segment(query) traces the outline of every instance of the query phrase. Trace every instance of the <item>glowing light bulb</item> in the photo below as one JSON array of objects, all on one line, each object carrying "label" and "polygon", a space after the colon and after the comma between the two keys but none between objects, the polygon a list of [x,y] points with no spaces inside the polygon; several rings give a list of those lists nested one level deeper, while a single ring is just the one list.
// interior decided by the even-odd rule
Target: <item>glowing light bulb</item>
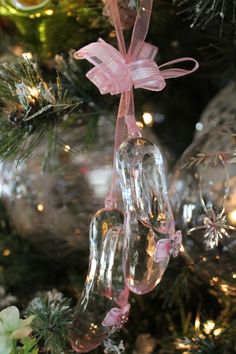
[{"label": "glowing light bulb", "polygon": [[49,10],[45,10],[44,13],[48,16],[50,16],[54,14],[54,11],[51,9],[47,9]]},{"label": "glowing light bulb", "polygon": [[210,334],[213,330],[215,327],[215,322],[212,320],[208,320],[204,325],[204,330],[206,334]]},{"label": "glowing light bulb", "polygon": [[30,52],[24,52],[26,53],[22,53],[22,57],[26,60],[31,60],[32,58],[32,53]]},{"label": "glowing light bulb", "polygon": [[223,331],[223,328],[218,328],[216,329],[215,329],[213,333],[215,336],[219,336]]},{"label": "glowing light bulb", "polygon": [[37,210],[40,212],[41,212],[45,209],[44,208],[43,204],[38,204],[37,206]]},{"label": "glowing light bulb", "polygon": [[195,330],[198,331],[199,331],[200,327],[200,318],[198,313],[195,320]]},{"label": "glowing light bulb", "polygon": [[203,124],[201,122],[197,122],[195,126],[196,130],[201,131],[203,130]]},{"label": "glowing light bulb", "polygon": [[229,220],[234,224],[236,224],[236,209],[235,209],[231,211],[228,216]]},{"label": "glowing light bulb", "polygon": [[142,129],[144,126],[144,124],[142,122],[138,121],[137,120],[136,124],[138,128]]},{"label": "glowing light bulb", "polygon": [[2,253],[4,257],[5,256],[6,257],[10,255],[11,253],[10,249],[4,249]]},{"label": "glowing light bulb", "polygon": [[40,93],[40,89],[39,91],[36,87],[32,87],[28,86],[28,90],[30,94],[33,98],[38,98]]},{"label": "glowing light bulb", "polygon": [[69,152],[71,149],[70,145],[65,145],[64,147],[64,151],[67,152]]},{"label": "glowing light bulb", "polygon": [[145,112],[142,117],[145,125],[150,126],[152,125],[154,121],[153,117],[151,113]]}]

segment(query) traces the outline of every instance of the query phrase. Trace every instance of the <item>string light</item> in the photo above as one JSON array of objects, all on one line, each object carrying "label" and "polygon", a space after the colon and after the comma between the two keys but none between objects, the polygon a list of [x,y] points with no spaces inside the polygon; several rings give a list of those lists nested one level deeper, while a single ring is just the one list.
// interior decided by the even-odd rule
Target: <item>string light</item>
[{"label": "string light", "polygon": [[29,100],[32,104],[36,104],[35,103],[38,98],[40,94],[40,90],[35,87],[33,87],[27,86],[27,87],[29,94],[29,95],[27,96]]},{"label": "string light", "polygon": [[15,46],[13,49],[13,53],[18,56],[24,55],[22,54],[23,50],[22,47],[18,46]]},{"label": "string light", "polygon": [[219,336],[223,331],[223,328],[218,328],[214,330],[213,333],[215,336]]},{"label": "string light", "polygon": [[147,112],[144,112],[142,117],[145,125],[149,126],[153,125],[154,120],[152,114]]},{"label": "string light", "polygon": [[40,212],[41,212],[45,209],[44,208],[43,204],[38,204],[37,206],[37,210]]},{"label": "string light", "polygon": [[11,253],[10,249],[4,249],[2,253],[4,257],[5,256],[6,257],[10,255]]},{"label": "string light", "polygon": [[212,320],[208,320],[205,324],[204,322],[204,326],[203,324],[204,331],[206,334],[210,334],[213,330],[215,327],[215,322]]},{"label": "string light", "polygon": [[54,11],[51,9],[47,9],[49,10],[45,10],[44,13],[48,16],[50,16],[54,14]]},{"label": "string light", "polygon": [[[176,349],[192,349],[192,345],[186,338],[186,341],[178,340],[177,339],[176,345]],[[189,354],[189,352],[184,352],[187,353]]]},{"label": "string light", "polygon": [[141,121],[137,121],[136,124],[138,128],[143,129],[144,125]]},{"label": "string light", "polygon": [[23,54],[22,52],[22,57],[26,60],[31,60],[32,58],[32,53],[30,52],[24,52]]},{"label": "string light", "polygon": [[195,320],[195,328],[196,332],[198,332],[200,328],[200,323],[201,325],[200,321],[200,317],[198,313]]},{"label": "string light", "polygon": [[234,224],[236,224],[236,209],[235,209],[231,211],[228,215],[229,220]]},{"label": "string light", "polygon": [[64,147],[64,151],[67,152],[69,152],[71,149],[70,145],[65,145]]}]

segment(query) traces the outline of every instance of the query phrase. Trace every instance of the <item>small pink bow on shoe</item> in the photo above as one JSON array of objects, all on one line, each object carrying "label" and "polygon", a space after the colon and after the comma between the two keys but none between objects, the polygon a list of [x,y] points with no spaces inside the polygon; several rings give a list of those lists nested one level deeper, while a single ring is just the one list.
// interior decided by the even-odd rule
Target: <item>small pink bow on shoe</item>
[{"label": "small pink bow on shoe", "polygon": [[173,236],[172,234],[170,239],[163,239],[158,241],[156,245],[154,260],[156,263],[164,261],[166,258],[172,255],[173,257],[177,257],[179,253],[182,243],[182,233],[179,229]]},{"label": "small pink bow on shoe", "polygon": [[105,317],[102,323],[102,325],[106,327],[110,327],[121,328],[124,323],[127,322],[130,309],[130,305],[128,302],[128,304],[121,308],[117,308],[115,307],[110,310]]},{"label": "small pink bow on shoe", "polygon": [[129,295],[129,291],[128,287],[125,287],[115,300],[119,308],[117,307],[112,308],[106,315],[102,323],[103,326],[108,327],[114,327],[118,329],[121,328],[124,323],[127,322],[130,309],[130,305],[128,302]]}]

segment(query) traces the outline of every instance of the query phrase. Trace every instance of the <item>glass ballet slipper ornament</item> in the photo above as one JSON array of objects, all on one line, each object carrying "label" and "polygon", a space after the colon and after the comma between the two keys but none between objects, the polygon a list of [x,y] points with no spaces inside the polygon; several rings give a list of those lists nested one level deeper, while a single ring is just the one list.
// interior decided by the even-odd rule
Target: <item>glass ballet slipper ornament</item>
[{"label": "glass ballet slipper ornament", "polygon": [[139,294],[143,294],[151,291],[161,280],[169,261],[170,255],[177,256],[181,243],[181,234],[175,232],[174,220],[169,201],[164,172],[162,156],[158,148],[153,144],[147,140],[142,138],[133,138],[123,143],[120,148],[117,155],[117,168],[120,179],[120,183],[125,210],[123,266],[127,286],[133,292]]},{"label": "glass ballet slipper ornament", "polygon": [[73,348],[76,352],[82,353],[86,353],[92,350],[101,344],[103,340],[116,330],[120,328],[127,319],[130,307],[128,301],[129,291],[124,282],[121,260],[123,245],[123,213],[117,209],[110,209],[106,208],[98,211],[93,217],[90,226],[90,256],[88,273],[83,292],[77,305],[74,317],[70,331],[70,341]]}]

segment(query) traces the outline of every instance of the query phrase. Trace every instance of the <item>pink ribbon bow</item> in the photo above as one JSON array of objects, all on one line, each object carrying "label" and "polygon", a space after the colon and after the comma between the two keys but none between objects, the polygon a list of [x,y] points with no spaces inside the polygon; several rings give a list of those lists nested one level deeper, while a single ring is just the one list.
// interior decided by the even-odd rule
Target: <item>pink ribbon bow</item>
[{"label": "pink ribbon bow", "polygon": [[179,229],[173,236],[172,234],[170,239],[164,239],[160,240],[157,242],[155,251],[154,260],[156,263],[164,261],[166,258],[171,256],[176,257],[178,256],[182,243],[182,233]]},{"label": "pink ribbon bow", "polygon": [[127,322],[128,316],[130,309],[130,305],[129,303],[124,306],[125,307],[119,308],[115,308],[117,307],[112,308],[106,315],[102,323],[103,326],[106,327],[110,327],[121,328],[124,323]]},{"label": "pink ribbon bow", "polygon": [[[158,67],[154,59],[158,51],[157,47],[144,42],[148,31],[152,8],[153,0],[140,0],[139,10],[135,21],[129,50],[126,52],[125,44],[119,12],[117,4],[117,0],[107,0],[107,6],[109,6],[116,32],[118,42],[119,50],[110,45],[101,39],[82,48],[73,55],[77,59],[86,59],[95,66],[87,73],[87,77],[96,85],[102,94],[110,93],[112,95],[121,94],[116,130],[115,145],[115,154],[123,139],[123,126],[125,121],[129,136],[134,137],[139,137],[140,133],[135,120],[134,111],[133,88],[143,88],[148,90],[157,91],[163,90],[166,85],[165,79],[175,78],[193,73],[199,66],[197,60],[190,58],[182,58],[171,61]],[[116,205],[116,193],[115,189],[116,181],[115,165],[112,182],[111,191],[106,200],[106,206],[111,207]],[[179,68],[165,68],[173,64],[188,61],[192,62],[195,64],[192,70],[186,70]]]},{"label": "pink ribbon bow", "polygon": [[[78,51],[74,55],[76,59],[86,59],[94,65],[95,67],[88,72],[87,75],[88,79],[96,85],[102,95],[109,93],[113,95],[119,94],[131,91],[134,88],[141,88],[154,91],[160,91],[164,89],[166,85],[165,79],[180,77],[192,73],[196,68],[198,64],[193,58],[182,58],[169,62],[158,67],[154,59],[159,48],[145,42],[141,43],[136,51],[135,55],[130,58],[127,54],[125,57],[115,48],[101,39],[96,42],[88,45]],[[195,62],[195,66],[192,70],[176,69],[159,70],[162,68],[172,64],[189,61]]]}]

